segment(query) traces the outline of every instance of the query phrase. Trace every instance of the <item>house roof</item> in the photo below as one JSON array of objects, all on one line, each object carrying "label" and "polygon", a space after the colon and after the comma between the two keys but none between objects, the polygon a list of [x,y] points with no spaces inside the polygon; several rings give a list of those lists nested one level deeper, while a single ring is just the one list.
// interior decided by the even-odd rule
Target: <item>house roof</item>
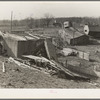
[{"label": "house roof", "polygon": [[73,29],[75,28],[69,27],[71,28],[67,28],[66,27],[65,32],[68,36],[68,37],[73,38],[74,35],[74,38],[81,37],[79,36],[85,35],[83,33],[79,32],[80,31]]},{"label": "house roof", "polygon": [[35,35],[31,36],[27,34],[19,34],[21,35],[17,34],[15,34],[7,33],[6,31],[5,35],[3,32],[0,32],[0,35],[4,38],[11,38],[17,41],[21,41],[34,40],[38,40],[39,38],[33,36]]},{"label": "house roof", "polygon": [[7,33],[3,35],[3,38],[9,38],[13,39],[17,41],[26,41],[26,39],[25,38],[14,34]]},{"label": "house roof", "polygon": [[29,33],[30,32],[25,32],[23,33],[19,33],[15,34],[21,37],[23,37],[27,39],[35,39],[33,40],[37,39],[35,40],[40,39],[39,37]]},{"label": "house roof", "polygon": [[35,39],[42,39],[47,38],[51,38],[51,37],[45,34],[37,34],[33,32],[34,33],[27,32],[23,32],[25,33],[17,33],[18,36],[21,36],[26,37],[30,39],[34,38]]},{"label": "house roof", "polygon": [[96,32],[100,32],[100,26],[89,26],[89,31]]}]

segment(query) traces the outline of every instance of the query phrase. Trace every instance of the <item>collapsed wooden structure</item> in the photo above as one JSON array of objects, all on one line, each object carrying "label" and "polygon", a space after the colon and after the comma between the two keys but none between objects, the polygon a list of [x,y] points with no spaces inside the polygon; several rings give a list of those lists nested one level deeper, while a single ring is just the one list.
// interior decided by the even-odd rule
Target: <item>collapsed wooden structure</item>
[{"label": "collapsed wooden structure", "polygon": [[28,61],[28,64],[32,66],[32,63],[34,66],[34,63],[37,64],[38,67],[39,65],[44,68],[47,69],[46,71],[53,75],[55,75],[55,74],[59,76],[60,77],[67,78],[71,78],[76,79],[74,78],[79,79],[84,79],[88,80],[89,78],[83,75],[81,75],[77,73],[71,72],[71,71],[67,69],[63,66],[57,62],[53,60],[49,60],[43,57],[38,57],[30,55],[24,55],[22,56],[28,59],[29,59],[30,63]]},{"label": "collapsed wooden structure", "polygon": [[56,53],[55,52],[55,48],[52,43],[50,38],[42,38],[35,36],[31,35],[33,36],[28,35],[24,34],[26,35],[20,36],[15,34],[5,33],[0,32],[0,35],[4,38],[2,39],[3,45],[3,51],[5,51],[8,56],[19,58],[22,58],[22,55],[34,55],[39,56],[37,55],[42,54],[40,55],[49,59],[53,59],[57,61]]},{"label": "collapsed wooden structure", "polygon": [[[88,79],[90,78],[84,75],[81,75],[78,73],[73,72],[69,70],[67,70],[69,69],[63,66],[59,63],[57,58],[55,46],[52,43],[52,39],[47,37],[47,38],[42,37],[42,38],[35,35],[34,35],[27,33],[23,35],[20,36],[15,34],[5,33],[0,32],[0,36],[1,34],[3,45],[2,43],[3,49],[3,51],[9,56],[15,58],[20,58],[25,60],[25,59],[30,62],[34,64],[32,65],[35,66],[36,64],[36,69],[40,64],[40,68],[43,67],[46,69],[46,68],[50,71],[48,72],[53,72],[54,74],[57,73],[55,74],[60,74],[61,77],[61,74],[65,75],[65,77],[78,78],[84,79]],[[30,66],[32,66],[31,64]]]}]

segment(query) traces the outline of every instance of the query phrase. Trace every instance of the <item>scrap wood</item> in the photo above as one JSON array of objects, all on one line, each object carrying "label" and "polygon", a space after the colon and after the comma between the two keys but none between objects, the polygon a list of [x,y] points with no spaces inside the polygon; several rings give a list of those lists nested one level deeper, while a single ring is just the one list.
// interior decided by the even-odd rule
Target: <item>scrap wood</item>
[{"label": "scrap wood", "polygon": [[[13,62],[19,66],[25,68],[31,68],[32,67],[30,66],[28,65],[16,60],[17,59],[15,59],[11,57],[8,59],[8,61]],[[37,70],[40,68],[35,67],[37,66],[31,66],[33,67],[32,68],[36,70],[36,69],[37,68]]]},{"label": "scrap wood", "polygon": [[3,73],[6,72],[5,65],[4,61],[3,63],[2,61],[2,67]]},{"label": "scrap wood", "polygon": [[42,68],[38,67],[34,65],[35,66],[31,66],[32,68],[36,68],[37,69],[42,70]]},{"label": "scrap wood", "polygon": [[60,64],[53,60],[49,60],[43,57],[39,57],[31,55],[24,55],[22,56],[30,59],[39,60],[45,62],[50,62],[50,64],[51,64],[53,68],[57,69],[59,71],[63,71],[65,74],[70,76],[74,78],[77,77],[86,79],[88,77],[86,77],[82,75],[80,75],[70,71],[64,67],[60,65]]},{"label": "scrap wood", "polygon": [[27,68],[34,70],[40,71],[46,74],[47,74],[46,70],[45,72],[43,68],[38,67],[34,65],[35,66],[30,66],[21,62],[18,60],[18,61],[15,59],[11,57],[7,60],[13,62],[16,64],[20,67]]},{"label": "scrap wood", "polygon": [[59,69],[56,64],[52,61],[47,59],[44,57],[40,57],[32,55],[23,55],[23,57],[25,57],[29,59],[32,59],[38,62],[44,62],[48,63],[54,68]]},{"label": "scrap wood", "polygon": [[78,74],[75,73],[62,66],[58,63],[54,61],[57,65],[57,67],[59,67],[65,74],[70,76],[74,78],[77,78],[75,77],[85,79],[90,79],[88,77]]},{"label": "scrap wood", "polygon": [[[86,79],[87,77],[80,75],[70,71],[62,66],[58,63],[52,60],[52,61],[49,60],[43,57],[41,57],[43,58],[34,56],[30,55],[32,56],[23,56],[25,57],[33,59],[37,59],[36,58],[38,59],[38,57],[40,61],[42,59],[45,63],[45,61],[49,62],[48,61],[52,64],[54,65],[52,67],[58,70],[58,73],[59,71],[63,71],[65,74],[70,76],[74,78],[76,77],[81,78],[82,78]],[[44,72],[45,73],[47,71],[43,71],[43,70],[44,69],[39,67],[39,68],[36,66],[30,66],[23,63],[19,61],[15,60],[15,59],[10,57],[9,59],[18,65],[18,66],[26,68],[34,69],[40,71],[38,70],[42,70],[43,73]],[[48,73],[51,73],[53,71],[48,71]],[[57,71],[56,70],[55,74],[57,72]]]},{"label": "scrap wood", "polygon": [[[23,63],[11,57],[8,59],[8,61],[13,62],[19,66],[23,66],[23,64],[26,68],[26,65]],[[29,66],[27,66],[27,67],[28,67]]]},{"label": "scrap wood", "polygon": [[39,39],[41,39],[39,37],[27,32],[26,33],[30,36],[34,38]]},{"label": "scrap wood", "polygon": [[47,41],[45,39],[44,43],[47,54],[47,55],[50,60],[50,56],[47,44]]},{"label": "scrap wood", "polygon": [[67,69],[60,65],[60,64],[54,61],[52,62],[55,62],[55,63],[60,70],[61,70],[70,76],[74,77],[74,75]]}]

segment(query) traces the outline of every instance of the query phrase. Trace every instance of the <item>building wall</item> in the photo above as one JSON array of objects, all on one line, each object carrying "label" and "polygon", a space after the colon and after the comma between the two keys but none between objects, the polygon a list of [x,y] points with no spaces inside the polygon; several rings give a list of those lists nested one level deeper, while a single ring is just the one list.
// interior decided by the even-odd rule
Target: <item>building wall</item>
[{"label": "building wall", "polygon": [[70,44],[73,45],[84,45],[89,43],[89,37],[85,35],[82,35],[82,36],[72,39],[70,39]]},{"label": "building wall", "polygon": [[94,37],[95,38],[100,38],[100,32],[94,32],[90,31],[89,34],[89,35]]},{"label": "building wall", "polygon": [[4,41],[3,45],[4,43],[4,50],[8,51],[7,52],[8,57],[9,56],[21,58],[22,56],[23,55],[28,54],[32,54],[35,48],[36,48],[35,43],[35,42],[31,40],[23,41],[19,41],[9,37],[6,38],[5,37],[3,43]]},{"label": "building wall", "polygon": [[36,48],[36,46],[35,41],[31,40],[27,40],[29,41],[19,41],[18,44],[18,56],[19,58],[23,56],[21,55],[31,55]]},{"label": "building wall", "polygon": [[6,50],[7,52],[7,54],[8,56],[17,57],[17,52],[18,48],[17,50],[18,46],[18,41],[13,39],[9,37],[5,37],[7,38],[4,38],[3,43],[5,52]]},{"label": "building wall", "polygon": [[65,21],[64,24],[64,28],[67,28],[72,27],[72,23],[68,21]]}]

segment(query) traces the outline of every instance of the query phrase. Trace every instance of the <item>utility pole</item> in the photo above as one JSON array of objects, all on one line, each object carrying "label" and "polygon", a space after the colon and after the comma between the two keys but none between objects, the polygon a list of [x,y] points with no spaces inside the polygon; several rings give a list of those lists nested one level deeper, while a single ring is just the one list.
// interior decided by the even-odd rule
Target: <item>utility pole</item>
[{"label": "utility pole", "polygon": [[73,31],[73,47],[74,45],[74,37],[75,31]]},{"label": "utility pole", "polygon": [[76,30],[77,31],[74,25],[73,26],[74,29],[73,34],[73,47],[75,44],[75,40],[74,39]]},{"label": "utility pole", "polygon": [[13,10],[11,13],[11,34],[12,32],[12,22],[13,14]]}]

